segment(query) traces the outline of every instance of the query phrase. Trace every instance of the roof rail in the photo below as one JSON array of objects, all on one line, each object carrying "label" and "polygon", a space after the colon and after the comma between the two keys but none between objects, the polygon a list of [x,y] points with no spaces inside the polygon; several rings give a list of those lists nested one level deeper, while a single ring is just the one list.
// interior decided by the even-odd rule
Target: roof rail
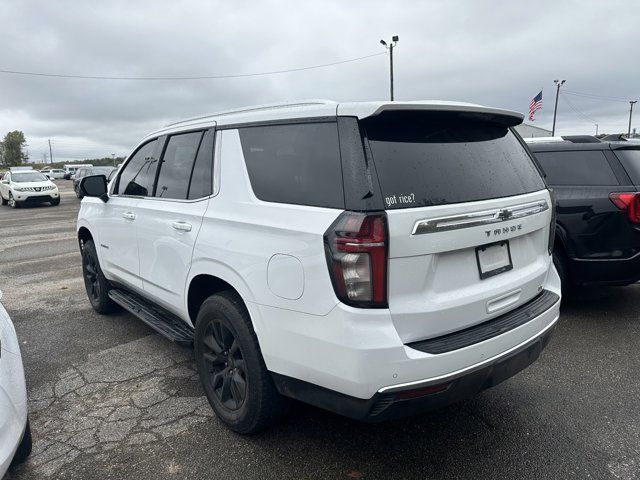
[{"label": "roof rail", "polygon": [[301,107],[316,105],[323,105],[334,104],[337,102],[323,99],[311,99],[297,102],[279,103],[267,104],[251,107],[246,107],[238,109],[222,111],[206,115],[186,119],[166,125],[164,128],[169,127],[176,126],[181,124],[223,116],[260,111],[282,108]]},{"label": "roof rail", "polygon": [[567,136],[562,136],[562,138],[566,141],[568,141],[574,143],[601,143],[601,142],[597,137],[590,135],[571,135]]},{"label": "roof rail", "polygon": [[541,143],[551,143],[555,142],[574,143],[602,143],[599,139],[594,136],[590,135],[568,135],[566,136],[542,137],[524,138],[525,142],[534,144]]},{"label": "roof rail", "polygon": [[525,142],[528,143],[543,143],[560,142],[564,142],[565,140],[561,137],[533,137],[531,138],[524,138]]}]

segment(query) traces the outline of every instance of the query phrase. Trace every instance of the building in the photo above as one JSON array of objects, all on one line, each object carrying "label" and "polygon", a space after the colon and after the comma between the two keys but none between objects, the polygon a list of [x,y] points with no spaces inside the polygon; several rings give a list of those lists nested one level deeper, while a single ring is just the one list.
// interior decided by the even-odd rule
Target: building
[{"label": "building", "polygon": [[524,138],[545,137],[550,137],[552,132],[549,130],[539,127],[528,124],[523,123],[515,127],[516,131]]}]

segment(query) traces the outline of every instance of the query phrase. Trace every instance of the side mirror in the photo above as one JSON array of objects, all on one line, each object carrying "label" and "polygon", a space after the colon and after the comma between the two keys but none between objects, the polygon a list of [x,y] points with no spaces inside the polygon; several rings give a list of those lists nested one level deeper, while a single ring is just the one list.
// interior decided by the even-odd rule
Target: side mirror
[{"label": "side mirror", "polygon": [[95,197],[100,198],[103,202],[107,202],[108,198],[106,177],[103,175],[92,175],[83,177],[80,181],[79,188],[82,194],[87,197]]}]

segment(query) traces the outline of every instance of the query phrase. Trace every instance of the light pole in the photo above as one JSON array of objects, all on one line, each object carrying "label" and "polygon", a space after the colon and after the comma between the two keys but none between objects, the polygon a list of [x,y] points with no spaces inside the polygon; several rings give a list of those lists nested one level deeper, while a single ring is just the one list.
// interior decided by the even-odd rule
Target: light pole
[{"label": "light pole", "polygon": [[595,125],[596,129],[595,136],[599,135],[598,134],[598,124],[596,123]]},{"label": "light pole", "polygon": [[115,154],[113,153],[111,154],[112,158],[113,165],[115,168],[116,164],[115,159]]},{"label": "light pole", "polygon": [[631,134],[631,126],[632,118],[633,106],[636,102],[637,104],[637,100],[630,100],[629,103],[630,103],[629,122],[628,129],[628,133],[627,138],[630,138]]},{"label": "light pole", "polygon": [[552,137],[555,136],[555,132],[556,120],[557,113],[558,99],[560,87],[564,84],[566,80],[561,80],[555,79],[554,82],[556,84],[557,88],[555,102],[554,113],[553,122],[552,133]]},{"label": "light pole", "polygon": [[380,40],[380,42],[383,46],[389,50],[390,54],[390,100],[393,101],[394,99],[394,88],[393,65],[393,50],[396,44],[399,41],[399,37],[396,35],[394,35],[391,42],[388,44],[384,40]]}]

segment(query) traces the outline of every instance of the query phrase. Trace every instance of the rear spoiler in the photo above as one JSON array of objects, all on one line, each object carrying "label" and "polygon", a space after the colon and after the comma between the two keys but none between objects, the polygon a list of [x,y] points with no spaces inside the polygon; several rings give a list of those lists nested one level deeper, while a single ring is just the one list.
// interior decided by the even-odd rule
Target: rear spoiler
[{"label": "rear spoiler", "polygon": [[523,122],[524,116],[520,113],[513,111],[472,104],[457,102],[425,101],[417,101],[413,102],[388,102],[384,103],[380,102],[350,103],[339,104],[337,110],[337,114],[341,116],[356,116],[360,119],[376,116],[384,112],[397,111],[418,112],[422,111],[427,112],[447,112],[458,113],[464,117],[481,119],[487,121],[499,123],[510,127],[518,125]]}]

